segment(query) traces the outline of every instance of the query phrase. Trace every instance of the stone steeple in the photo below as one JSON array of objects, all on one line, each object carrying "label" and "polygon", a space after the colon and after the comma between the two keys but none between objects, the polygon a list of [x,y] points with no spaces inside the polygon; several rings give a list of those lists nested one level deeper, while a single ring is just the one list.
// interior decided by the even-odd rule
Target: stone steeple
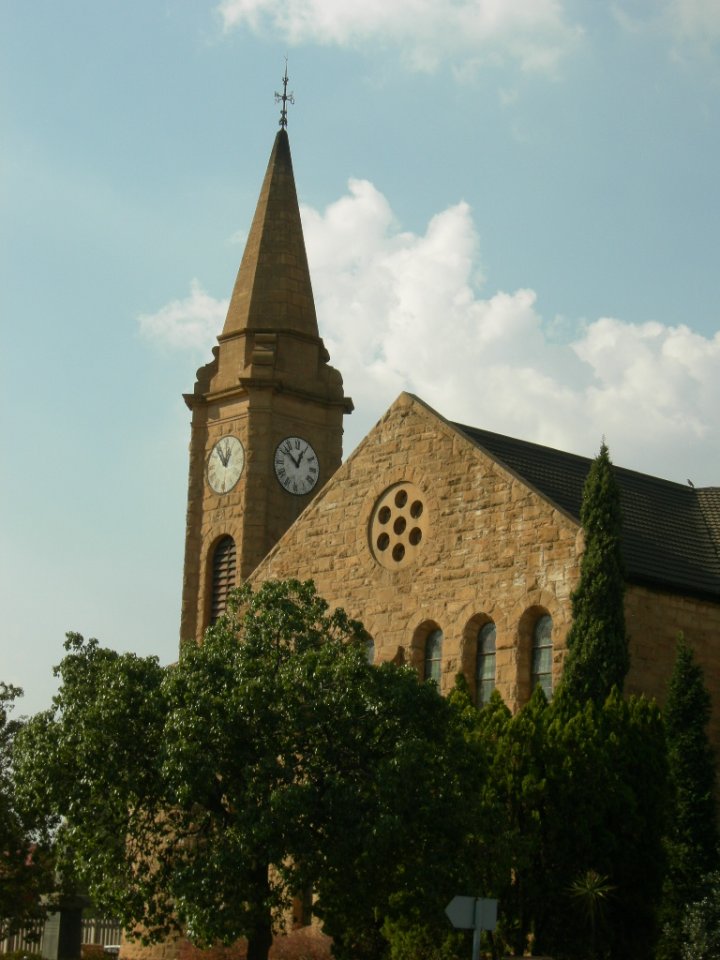
[{"label": "stone steeple", "polygon": [[222,337],[250,329],[290,330],[314,337],[319,336],[311,283],[300,217],[287,132],[283,127],[277,134],[268,165],[254,217],[233,292]]},{"label": "stone steeple", "polygon": [[319,334],[287,133],[284,127],[277,133],[224,325],[210,362],[198,370],[193,392],[184,396],[192,415],[181,639],[200,638],[205,628],[223,608],[228,587],[240,584],[254,569],[340,465],[342,457],[342,417],[352,411],[352,401],[344,395],[341,374],[329,364],[329,355]]},{"label": "stone steeple", "polygon": [[329,355],[319,334],[287,132],[283,127],[276,136],[222,332],[218,337],[219,348],[214,348],[215,360],[198,370],[194,393],[184,397],[191,407],[197,396],[240,389],[244,384],[258,380],[271,381],[281,390],[297,390],[341,405],[346,412],[352,411],[352,401],[344,396],[341,375],[328,364]]}]

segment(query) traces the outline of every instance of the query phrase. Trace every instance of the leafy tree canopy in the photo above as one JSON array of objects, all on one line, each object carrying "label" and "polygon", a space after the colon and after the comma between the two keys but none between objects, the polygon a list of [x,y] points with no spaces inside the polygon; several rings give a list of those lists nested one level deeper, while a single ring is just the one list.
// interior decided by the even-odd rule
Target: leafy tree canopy
[{"label": "leafy tree canopy", "polygon": [[16,786],[11,765],[14,743],[23,722],[10,716],[15,700],[23,694],[20,688],[0,682],[0,941],[42,917],[44,913],[40,897],[51,891],[52,883],[51,863],[47,851],[47,841],[42,824],[23,817],[16,802]]},{"label": "leafy tree canopy", "polygon": [[555,698],[550,704],[538,688],[527,705],[501,727],[502,715],[498,709],[489,723],[497,728],[496,751],[487,786],[507,817],[501,833],[511,841],[504,858],[507,868],[493,889],[500,902],[498,933],[512,953],[520,954],[532,944],[533,951],[563,958],[602,956],[618,960],[651,958],[656,929],[655,909],[663,874],[661,839],[665,801],[665,759],[662,723],[658,708],[642,698],[622,699],[616,691],[599,708],[590,700],[570,711],[568,701]]},{"label": "leafy tree canopy", "polygon": [[[663,937],[659,954],[660,960],[678,960],[686,940],[683,925],[690,903],[706,900],[710,895],[710,874],[720,866],[719,842],[716,797],[716,761],[707,733],[707,725],[710,718],[711,702],[702,671],[686,641],[679,636],[676,659],[668,690],[664,714],[667,743],[670,787],[670,808],[666,838],[668,868],[663,900]],[[717,886],[713,895],[717,898]]]},{"label": "leafy tree canopy", "polygon": [[680,944],[680,960],[715,960],[720,954],[720,873],[715,872],[707,877],[707,888],[704,896],[698,901],[691,904],[682,918]]},{"label": "leafy tree canopy", "polygon": [[705,685],[702,669],[695,660],[691,649],[681,635],[678,642],[675,666],[671,678],[664,713],[667,740],[670,781],[673,793],[673,808],[671,830],[672,841],[681,847],[688,860],[684,868],[688,880],[696,879],[718,867],[718,831],[716,797],[716,761],[707,733],[711,710],[710,695]]},{"label": "leafy tree canopy", "polygon": [[17,761],[26,807],[63,818],[58,840],[65,869],[76,870],[96,904],[151,939],[161,939],[175,926],[200,945],[248,937],[250,959],[266,957],[273,931],[294,895],[312,886],[318,898],[315,906],[341,953],[378,957],[384,916],[403,907],[403,897],[432,903],[454,889],[470,813],[461,801],[466,772],[475,769],[458,710],[408,668],[366,664],[363,628],[338,609],[331,613],[310,582],[266,582],[255,592],[246,587],[235,596],[225,617],[207,631],[203,644],[184,644],[178,665],[162,669],[155,659],[115,653],[70,634],[59,670],[62,683],[52,710],[33,719],[21,736]]}]

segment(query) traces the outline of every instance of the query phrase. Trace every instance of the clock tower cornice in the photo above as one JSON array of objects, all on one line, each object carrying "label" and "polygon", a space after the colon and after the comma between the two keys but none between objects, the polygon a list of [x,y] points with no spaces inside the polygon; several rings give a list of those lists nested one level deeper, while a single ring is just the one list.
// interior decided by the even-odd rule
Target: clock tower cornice
[{"label": "clock tower cornice", "polygon": [[[221,344],[235,340],[252,337],[256,339],[263,336],[271,335],[276,337],[280,336],[315,344],[318,343],[322,344],[322,338],[318,335],[308,333],[291,328],[280,328],[267,325],[255,327],[251,329],[244,329],[228,333],[224,332],[218,335],[217,341]],[[329,353],[323,358],[329,360]]]},{"label": "clock tower cornice", "polygon": [[313,402],[327,406],[339,407],[346,413],[351,413],[354,408],[353,400],[348,397],[336,398],[306,390],[286,386],[279,378],[255,377],[241,377],[237,387],[206,393],[183,394],[184,401],[190,409],[205,404],[211,404],[245,398],[254,390],[270,390],[275,393],[293,396],[303,400]]}]

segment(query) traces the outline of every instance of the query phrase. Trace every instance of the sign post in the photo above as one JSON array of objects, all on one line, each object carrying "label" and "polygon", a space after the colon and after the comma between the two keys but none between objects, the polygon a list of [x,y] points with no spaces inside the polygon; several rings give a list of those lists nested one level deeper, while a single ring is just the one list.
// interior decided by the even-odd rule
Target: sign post
[{"label": "sign post", "polygon": [[472,960],[479,960],[480,946],[480,935],[482,930],[494,931],[497,920],[497,900],[470,897],[466,896],[455,896],[445,908],[445,912],[453,926],[457,929],[473,929],[473,935]]}]

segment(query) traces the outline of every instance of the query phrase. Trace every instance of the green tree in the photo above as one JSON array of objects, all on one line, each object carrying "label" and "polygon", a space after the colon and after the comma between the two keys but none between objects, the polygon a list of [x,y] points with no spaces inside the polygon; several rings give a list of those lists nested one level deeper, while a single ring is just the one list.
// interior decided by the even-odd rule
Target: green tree
[{"label": "green tree", "polygon": [[150,936],[168,929],[163,913],[171,901],[163,893],[162,875],[166,868],[164,843],[170,848],[173,840],[161,770],[163,756],[162,727],[166,706],[162,691],[163,670],[155,658],[142,658],[105,649],[94,639],[86,641],[78,634],[69,634],[65,643],[66,654],[56,672],[62,680],[52,708],[31,718],[17,737],[14,761],[20,802],[31,815],[47,818],[54,827],[57,868],[63,888],[87,890],[98,907],[130,926],[137,916],[147,921]]},{"label": "green tree", "polygon": [[625,574],[621,548],[622,516],[620,497],[607,447],[603,441],[598,457],[594,460],[584,485],[581,518],[585,539],[579,584],[572,596],[572,623],[567,640],[567,655],[563,671],[563,684],[576,700],[590,699],[601,705],[615,684],[621,691],[629,666],[629,656],[624,617]]},{"label": "green tree", "polygon": [[[385,910],[381,934],[389,945],[389,960],[461,960],[471,952],[471,933],[453,930],[445,913],[445,906],[459,892],[492,897],[501,876],[503,883],[512,863],[507,856],[511,839],[506,830],[506,819],[487,783],[495,749],[495,729],[510,715],[498,695],[482,713],[473,705],[465,678],[459,673],[453,690],[443,704],[449,722],[438,722],[438,717],[429,717],[431,729],[423,737],[441,749],[428,768],[426,757],[417,756],[417,770],[388,783],[388,799],[381,805],[389,814],[393,808],[391,797],[400,789],[406,790],[409,807],[422,806],[424,845],[412,845],[412,855],[396,858],[391,851],[386,860],[398,862],[398,872],[390,877],[389,909]],[[384,944],[377,944],[381,949],[366,954],[369,960],[383,955]],[[347,957],[357,957],[356,947],[348,952]],[[368,925],[358,917],[357,929]],[[496,709],[501,717],[496,723],[493,719]]]},{"label": "green tree", "polygon": [[499,899],[498,936],[513,954],[522,955],[528,946],[528,937],[534,935],[535,919],[541,907],[544,894],[538,876],[543,870],[542,832],[547,784],[545,761],[545,733],[547,701],[539,686],[527,705],[512,718],[495,692],[487,707],[480,711],[479,722],[483,733],[494,735],[495,750],[487,787],[489,807],[502,809],[505,815],[500,834],[511,842],[496,852],[505,868],[502,876],[496,876],[492,895]]},{"label": "green tree", "polygon": [[16,788],[12,768],[13,746],[23,721],[9,717],[16,699],[23,694],[20,688],[0,682],[0,941],[45,915],[41,895],[51,893],[53,881],[47,836],[42,822],[32,822],[22,816],[16,801]]},{"label": "green tree", "polygon": [[121,916],[126,927],[142,926],[148,939],[161,939],[173,926],[201,945],[247,937],[249,960],[266,958],[273,933],[295,893],[313,887],[317,897],[315,908],[336,940],[340,955],[377,956],[388,946],[381,933],[385,916],[400,909],[405,895],[426,903],[453,887],[467,814],[461,802],[466,742],[454,708],[411,670],[386,664],[374,669],[366,663],[363,628],[338,610],[331,613],[311,584],[266,582],[254,593],[247,587],[231,602],[227,615],[207,632],[202,645],[185,644],[177,665],[163,670],[155,660],[116,654],[73,635],[59,670],[62,683],[53,711],[34,719],[21,739],[19,762],[28,803],[65,819],[61,845],[98,906]]},{"label": "green tree", "polygon": [[608,955],[616,960],[632,957],[642,960],[653,957],[658,934],[657,906],[660,899],[665,863],[662,842],[667,806],[667,767],[664,732],[661,714],[657,704],[642,697],[623,698],[616,689],[601,708],[598,735],[604,775],[598,781],[604,820],[597,827],[598,849],[604,844],[603,855],[593,864],[617,891],[607,902]]},{"label": "green tree", "polygon": [[691,904],[682,919],[682,935],[680,947],[680,960],[716,960],[720,953],[720,872],[707,876],[707,888],[701,900]]},{"label": "green tree", "polygon": [[[590,700],[580,705],[558,697],[549,705],[539,689],[526,707],[508,721],[498,741],[497,757],[489,779],[490,789],[499,791],[508,814],[508,835],[517,838],[504,888],[496,888],[500,903],[499,932],[513,952],[521,953],[528,947],[561,959],[588,955],[589,946],[599,958],[651,957],[656,933],[655,908],[662,880],[661,836],[664,811],[664,738],[659,709],[641,698],[622,699],[616,691],[600,708]],[[598,910],[593,930],[588,927],[587,903],[578,899],[578,884],[592,876],[603,878],[602,916]]]},{"label": "green tree", "polygon": [[689,904],[703,899],[708,893],[708,875],[720,866],[718,847],[719,842],[716,800],[716,760],[706,731],[711,711],[710,696],[704,682],[703,672],[686,640],[679,636],[675,665],[670,681],[664,716],[667,742],[670,786],[670,813],[666,838],[668,869],[663,898],[663,938],[661,953],[662,958],[678,958],[684,938],[682,923]]}]

